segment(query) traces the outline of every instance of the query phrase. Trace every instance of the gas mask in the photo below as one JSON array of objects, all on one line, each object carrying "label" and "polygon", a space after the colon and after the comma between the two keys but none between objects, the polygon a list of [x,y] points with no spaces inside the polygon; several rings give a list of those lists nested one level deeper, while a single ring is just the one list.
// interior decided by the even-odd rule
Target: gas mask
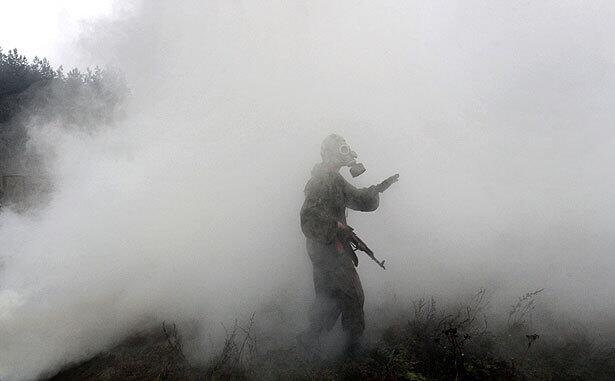
[{"label": "gas mask", "polygon": [[338,151],[342,164],[350,168],[350,173],[353,178],[359,176],[367,170],[363,164],[356,161],[357,156],[356,152],[352,151],[349,145],[344,142],[339,146]]}]

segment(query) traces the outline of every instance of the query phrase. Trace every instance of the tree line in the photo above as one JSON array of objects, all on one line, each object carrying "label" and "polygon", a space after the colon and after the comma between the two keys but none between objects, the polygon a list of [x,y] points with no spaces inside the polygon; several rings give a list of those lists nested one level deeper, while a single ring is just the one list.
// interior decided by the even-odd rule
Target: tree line
[{"label": "tree line", "polygon": [[46,58],[35,57],[31,60],[14,49],[5,52],[0,46],[0,172],[18,172],[27,170],[25,163],[33,161],[23,159],[34,153],[26,152],[26,145],[28,138],[27,128],[52,122],[59,128],[78,128],[93,129],[112,123],[122,114],[122,106],[129,92],[125,79],[118,70],[99,68],[101,67],[88,68],[82,71],[76,68],[66,71],[61,65],[54,68]]}]

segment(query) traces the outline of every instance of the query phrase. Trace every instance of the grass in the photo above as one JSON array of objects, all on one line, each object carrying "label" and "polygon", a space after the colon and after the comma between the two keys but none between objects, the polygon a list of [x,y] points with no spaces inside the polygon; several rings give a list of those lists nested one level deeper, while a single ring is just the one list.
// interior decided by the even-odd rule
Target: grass
[{"label": "grass", "polygon": [[191,362],[183,350],[183,340],[175,325],[163,324],[161,328],[136,336],[113,348],[85,362],[69,366],[49,380],[299,380],[530,380],[615,380],[615,350],[612,344],[598,343],[582,330],[571,327],[541,333],[532,329],[531,318],[542,290],[530,292],[518,298],[501,321],[490,322],[485,313],[489,300],[485,290],[480,290],[464,303],[456,306],[440,307],[436,299],[416,299],[406,312],[399,312],[378,332],[378,339],[353,358],[340,354],[327,356],[317,349],[311,350],[295,344],[259,348],[259,342],[272,341],[255,326],[257,315],[253,314],[245,323],[236,322],[226,330],[226,337],[217,354],[204,363]]}]

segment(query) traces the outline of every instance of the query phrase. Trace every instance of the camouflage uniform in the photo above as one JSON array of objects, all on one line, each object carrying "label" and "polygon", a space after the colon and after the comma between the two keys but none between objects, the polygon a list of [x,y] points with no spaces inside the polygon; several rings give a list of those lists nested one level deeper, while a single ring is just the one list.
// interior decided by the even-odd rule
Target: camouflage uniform
[{"label": "camouflage uniform", "polygon": [[331,170],[321,163],[312,170],[312,177],[305,187],[305,201],[301,210],[301,227],[307,239],[307,250],[313,265],[313,275],[316,298],[311,319],[311,329],[318,333],[332,328],[341,313],[343,329],[349,334],[351,340],[359,338],[364,329],[364,315],[363,310],[364,296],[360,280],[355,269],[357,259],[348,242],[340,237],[340,230],[337,226],[338,221],[346,224],[346,208],[362,211],[372,211],[378,208],[379,200],[379,193],[374,185],[368,188],[358,189],[350,184],[335,170]]}]

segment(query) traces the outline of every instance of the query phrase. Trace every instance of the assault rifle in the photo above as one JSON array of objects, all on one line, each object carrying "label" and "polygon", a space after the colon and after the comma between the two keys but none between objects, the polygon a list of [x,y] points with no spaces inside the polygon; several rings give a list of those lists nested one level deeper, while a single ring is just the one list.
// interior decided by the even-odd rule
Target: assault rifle
[{"label": "assault rifle", "polygon": [[380,261],[376,258],[372,250],[366,245],[364,241],[359,238],[354,231],[353,227],[347,226],[349,233],[347,238],[353,251],[356,252],[357,250],[362,251],[365,253],[375,262],[383,269],[385,269],[384,265],[385,261],[384,260]]}]

